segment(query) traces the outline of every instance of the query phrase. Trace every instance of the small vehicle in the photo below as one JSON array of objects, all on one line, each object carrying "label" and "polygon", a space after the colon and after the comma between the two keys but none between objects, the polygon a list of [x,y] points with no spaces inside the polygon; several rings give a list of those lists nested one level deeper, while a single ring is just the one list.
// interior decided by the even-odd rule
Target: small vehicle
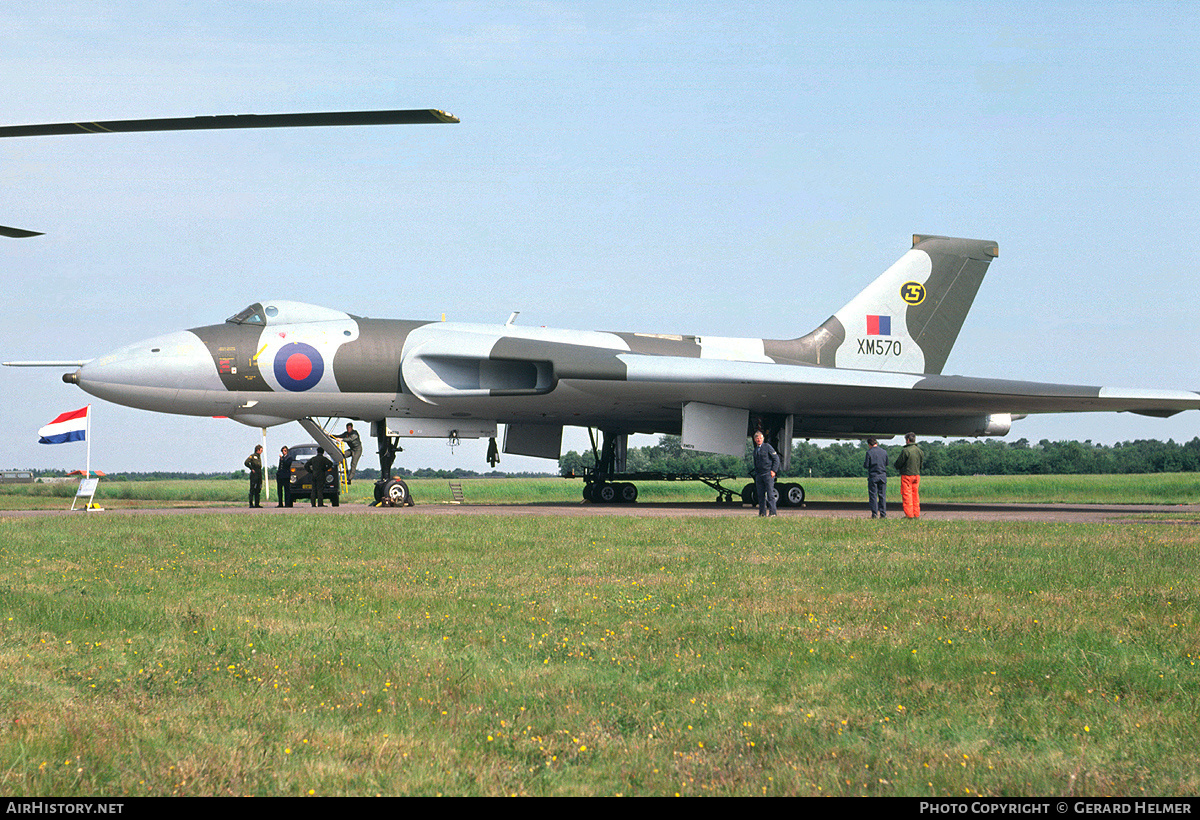
[{"label": "small vehicle", "polygon": [[[312,485],[312,475],[305,468],[306,463],[317,455],[318,444],[313,443],[289,446],[289,453],[293,458],[283,502],[286,507],[292,507],[295,501],[307,502],[311,501]],[[341,476],[343,464],[326,452],[325,456],[334,464],[333,469],[326,474],[324,496],[335,507],[340,505]]]}]

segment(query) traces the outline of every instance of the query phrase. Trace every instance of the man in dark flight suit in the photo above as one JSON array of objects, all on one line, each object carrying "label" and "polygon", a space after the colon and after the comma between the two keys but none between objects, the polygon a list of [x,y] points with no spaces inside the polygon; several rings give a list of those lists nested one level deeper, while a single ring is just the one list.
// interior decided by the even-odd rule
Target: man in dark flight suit
[{"label": "man in dark flight suit", "polygon": [[305,470],[311,474],[312,483],[311,498],[311,506],[324,506],[324,494],[327,474],[334,466],[332,461],[325,456],[323,448],[318,447],[316,455],[305,463]]},{"label": "man in dark flight suit", "polygon": [[294,457],[289,455],[289,450],[285,445],[281,450],[276,476],[277,482],[277,507],[281,507],[285,506],[287,488],[290,481],[291,468]]},{"label": "man in dark flight suit", "polygon": [[867,472],[869,506],[871,513],[871,518],[887,518],[886,495],[888,455],[886,450],[878,445],[877,438],[867,438],[868,448],[864,460],[864,467]]}]

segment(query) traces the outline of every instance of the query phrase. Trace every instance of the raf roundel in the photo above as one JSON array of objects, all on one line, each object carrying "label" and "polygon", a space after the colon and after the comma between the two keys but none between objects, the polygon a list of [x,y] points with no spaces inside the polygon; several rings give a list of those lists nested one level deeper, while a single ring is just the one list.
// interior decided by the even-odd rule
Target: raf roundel
[{"label": "raf roundel", "polygon": [[320,353],[311,345],[293,342],[284,346],[276,353],[274,360],[274,374],[279,384],[287,390],[294,392],[302,392],[310,389],[320,382],[324,371],[324,364]]}]

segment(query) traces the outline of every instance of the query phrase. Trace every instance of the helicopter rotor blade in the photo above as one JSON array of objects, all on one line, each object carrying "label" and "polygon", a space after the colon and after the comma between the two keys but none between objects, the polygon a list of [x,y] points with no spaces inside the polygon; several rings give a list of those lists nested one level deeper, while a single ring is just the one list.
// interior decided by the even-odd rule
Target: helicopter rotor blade
[{"label": "helicopter rotor blade", "polygon": [[[229,115],[66,123],[0,126],[0,138],[107,133],[288,127],[350,126],[373,125],[460,123],[457,117],[437,109],[419,109],[415,110],[380,110],[372,111]],[[44,235],[40,232],[0,226],[0,237],[25,238]]]},{"label": "helicopter rotor blade", "polygon": [[42,235],[44,233],[3,226],[0,226],[0,236],[15,238],[25,238]]},{"label": "helicopter rotor blade", "polygon": [[458,123],[458,118],[437,109],[420,109],[416,110],[396,110],[270,114],[264,115],[253,114],[65,123],[0,126],[0,138],[104,133],[292,127],[345,126],[402,124],[425,124]]}]

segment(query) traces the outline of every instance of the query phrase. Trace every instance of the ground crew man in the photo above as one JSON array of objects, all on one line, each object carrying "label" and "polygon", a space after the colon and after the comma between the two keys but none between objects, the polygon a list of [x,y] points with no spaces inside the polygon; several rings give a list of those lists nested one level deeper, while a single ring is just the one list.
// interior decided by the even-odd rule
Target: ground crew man
[{"label": "ground crew man", "polygon": [[878,445],[877,438],[868,438],[868,448],[864,461],[864,467],[867,471],[868,495],[871,518],[887,518],[886,499],[886,494],[888,455],[885,449]]},{"label": "ground crew man", "polygon": [[920,476],[923,466],[923,451],[915,444],[916,434],[911,432],[905,435],[906,444],[897,459],[895,465],[901,476],[901,489],[903,508],[907,518],[915,519],[920,517],[920,507],[919,490]]},{"label": "ground crew man", "polygon": [[333,462],[325,456],[323,448],[318,447],[316,455],[305,463],[305,469],[311,476],[312,483],[311,498],[311,506],[324,506],[324,494],[327,474],[334,466]]},{"label": "ground crew man", "polygon": [[756,493],[758,498],[760,516],[777,516],[777,511],[774,486],[776,476],[781,467],[781,461],[775,449],[765,441],[762,431],[756,431],[753,436],[754,446],[753,457]]},{"label": "ground crew man", "polygon": [[277,507],[285,507],[287,489],[290,482],[291,469],[294,457],[289,455],[289,449],[285,445],[281,450],[276,476],[277,482]]},{"label": "ground crew man", "polygon": [[244,462],[245,467],[249,469],[249,508],[261,508],[260,500],[263,481],[263,468],[261,455],[263,450],[262,445],[257,445],[253,453]]},{"label": "ground crew man", "polygon": [[347,479],[347,484],[351,483],[356,474],[357,463],[363,451],[359,433],[355,431],[351,423],[347,423],[346,430],[343,434],[337,434],[332,437],[340,439],[349,447],[351,458],[351,463],[348,470]]}]

